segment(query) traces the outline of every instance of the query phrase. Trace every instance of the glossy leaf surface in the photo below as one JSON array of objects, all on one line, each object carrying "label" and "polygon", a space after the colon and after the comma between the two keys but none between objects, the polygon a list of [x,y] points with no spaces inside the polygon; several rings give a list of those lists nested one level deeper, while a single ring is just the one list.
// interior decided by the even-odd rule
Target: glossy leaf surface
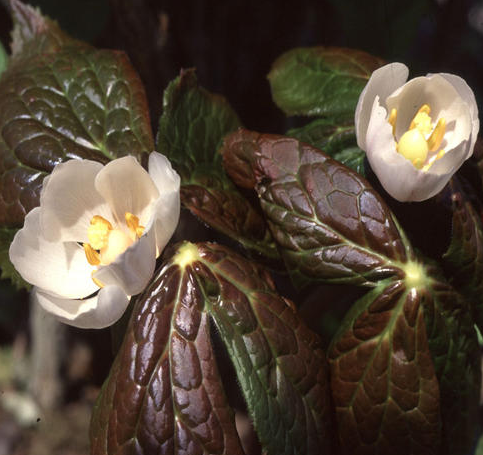
[{"label": "glossy leaf surface", "polygon": [[243,453],[234,424],[234,416],[227,403],[217,368],[210,339],[208,315],[204,310],[204,297],[191,266],[182,267],[170,261],[158,274],[151,285],[137,302],[123,343],[95,408],[91,425],[91,455],[134,454],[138,455],[165,454],[219,454],[234,455]]},{"label": "glossy leaf surface", "polygon": [[409,454],[438,455],[441,439],[440,392],[429,349],[421,297],[413,288],[407,288],[402,280],[387,280],[382,282],[354,305],[345,319],[329,350],[331,370],[331,383],[339,430],[339,439],[343,454]]},{"label": "glossy leaf surface", "polygon": [[268,257],[274,258],[278,256],[269,231],[262,217],[239,192],[223,171],[218,150],[224,136],[240,127],[240,122],[236,114],[225,99],[219,95],[213,94],[198,86],[194,70],[187,70],[171,83],[165,91],[163,107],[164,111],[159,123],[159,130],[157,136],[157,150],[169,158],[182,179],[181,194],[182,203],[205,223],[236,240],[246,247],[257,251]]},{"label": "glossy leaf surface", "polygon": [[442,454],[468,454],[475,441],[476,433],[480,377],[477,341],[467,306],[452,287],[418,267],[408,269],[405,280],[385,280],[358,301],[347,315],[329,350],[331,370],[331,383],[337,416],[340,442],[344,453]]},{"label": "glossy leaf surface", "polygon": [[287,267],[297,283],[312,280],[369,285],[389,275],[398,275],[412,254],[410,247],[385,203],[365,179],[313,147],[285,136],[267,135],[241,130],[227,137],[223,151],[225,168],[238,185],[256,189],[273,235],[281,250]]},{"label": "glossy leaf surface", "polygon": [[274,101],[287,115],[321,116],[342,119],[353,119],[355,109],[360,93],[367,82],[372,72],[383,64],[383,60],[359,50],[333,47],[313,47],[311,48],[299,48],[289,51],[278,58],[274,63],[268,76]]},{"label": "glossy leaf surface", "polygon": [[114,158],[130,154],[138,157],[154,149],[144,90],[138,77],[124,54],[120,52],[95,50],[79,42],[66,38],[50,20],[45,19],[28,6],[27,13],[19,20],[15,14],[16,24],[17,49],[0,81],[0,225],[12,227],[22,225],[25,214],[38,204],[39,194],[43,179],[59,162],[74,158],[83,158],[106,162]]},{"label": "glossy leaf surface", "polygon": [[201,263],[205,266],[199,271],[212,286],[210,305],[210,311],[235,367],[240,384],[261,443],[269,455],[297,454],[304,455],[330,453],[330,417],[328,393],[328,381],[326,361],[318,337],[309,330],[299,317],[292,303],[279,296],[274,289],[270,276],[254,264],[239,256],[232,254],[225,248],[217,245],[207,245],[200,248]]},{"label": "glossy leaf surface", "polygon": [[158,274],[153,283],[137,302],[122,346],[96,406],[91,427],[92,454],[216,454],[233,454],[242,453],[234,427],[233,413],[227,405],[211,344],[208,318],[212,317],[228,350],[261,442],[268,454],[321,454],[328,445],[330,437],[327,365],[317,337],[304,325],[291,304],[276,293],[268,274],[255,264],[219,245],[184,243]]},{"label": "glossy leaf surface", "polygon": [[444,257],[445,262],[454,285],[467,297],[472,304],[475,321],[481,331],[483,327],[483,228],[481,218],[457,179],[453,178],[449,183],[453,214],[453,223],[451,243]]}]

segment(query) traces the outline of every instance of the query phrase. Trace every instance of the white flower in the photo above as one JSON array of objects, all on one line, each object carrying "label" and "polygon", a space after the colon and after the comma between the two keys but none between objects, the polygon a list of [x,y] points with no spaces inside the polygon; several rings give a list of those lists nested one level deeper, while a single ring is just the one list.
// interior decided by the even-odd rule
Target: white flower
[{"label": "white flower", "polygon": [[385,190],[398,201],[421,201],[429,198],[440,192],[462,163],[472,155],[479,128],[478,111],[473,92],[462,78],[451,74],[441,73],[415,78],[406,83],[409,68],[399,62],[383,66],[374,72],[360,96],[355,115],[356,134],[359,147],[366,152],[370,164]]},{"label": "white flower", "polygon": [[112,324],[121,317],[129,302],[129,297],[141,292],[149,281],[154,271],[156,258],[167,244],[177,225],[180,211],[180,178],[164,155],[154,152],[149,155],[149,173],[131,156],[116,159],[104,166],[97,162],[86,160],[71,160],[56,166],[50,176],[44,179],[39,206],[27,214],[24,226],[16,235],[10,247],[10,260],[25,280],[35,286],[33,290],[34,296],[41,306],[67,324],[84,328],[102,328]]}]

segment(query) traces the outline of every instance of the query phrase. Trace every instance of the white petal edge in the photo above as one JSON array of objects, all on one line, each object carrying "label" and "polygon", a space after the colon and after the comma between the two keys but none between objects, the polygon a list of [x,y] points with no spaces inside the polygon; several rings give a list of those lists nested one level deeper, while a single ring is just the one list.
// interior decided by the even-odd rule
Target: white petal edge
[{"label": "white petal edge", "polygon": [[44,234],[47,239],[53,241],[72,241],[87,242],[87,229],[91,220],[94,215],[100,215],[106,217],[111,217],[110,210],[100,194],[96,190],[94,184],[95,177],[104,166],[100,163],[88,160],[72,160],[58,164],[44,181],[40,198],[40,204],[42,209],[41,218],[41,223]]},{"label": "white petal edge", "polygon": [[151,210],[150,206],[155,203],[159,196],[159,192],[152,180],[150,176],[137,161],[133,156],[127,156],[112,161],[103,167],[95,179],[95,187],[109,205],[111,209],[116,223],[120,225],[125,223],[125,213],[129,212],[139,217],[142,225],[145,225],[150,218]]},{"label": "white petal edge", "polygon": [[180,195],[179,191],[172,191],[172,192],[160,194],[160,197],[153,208],[153,216],[147,228],[154,230],[156,239],[156,258],[160,255],[172,236],[178,224],[180,215]]},{"label": "white petal edge", "polygon": [[41,208],[37,207],[28,213],[25,219],[23,228],[17,232],[11,244],[9,252],[10,260],[25,281],[65,298],[83,298],[95,292],[98,288],[93,282],[91,278],[92,267],[88,263],[83,249],[75,242],[50,242],[45,239],[40,224]]},{"label": "white petal edge", "polygon": [[156,252],[155,233],[153,229],[146,229],[144,235],[134,243],[123,253],[118,256],[115,261],[108,265],[101,267],[92,275],[105,286],[114,285],[121,287],[127,295],[134,295],[142,292],[148,283],[154,272],[156,259]]},{"label": "white petal edge", "polygon": [[163,155],[157,152],[152,152],[149,156],[148,167],[149,173],[160,194],[167,192],[179,191],[180,187],[180,177],[173,168],[169,160]]},{"label": "white petal edge", "polygon": [[100,290],[96,296],[84,300],[64,299],[44,292],[37,288],[32,288],[32,299],[37,303],[41,305],[44,310],[52,314],[62,322],[75,327],[82,328],[102,329],[111,325],[121,318],[129,303],[129,298],[119,286],[106,286]]},{"label": "white petal edge", "polygon": [[463,100],[467,103],[472,121],[472,129],[470,146],[468,149],[468,153],[467,158],[472,155],[475,143],[476,142],[479,130],[479,126],[478,109],[474,93],[473,92],[464,79],[456,75],[445,73],[439,73],[439,75],[451,83]]},{"label": "white petal edge", "polygon": [[401,63],[395,62],[386,65],[374,71],[362,92],[359,98],[355,113],[355,123],[357,143],[362,150],[366,151],[366,134],[375,98],[378,96],[384,106],[387,97],[406,82],[409,72],[407,66]]}]

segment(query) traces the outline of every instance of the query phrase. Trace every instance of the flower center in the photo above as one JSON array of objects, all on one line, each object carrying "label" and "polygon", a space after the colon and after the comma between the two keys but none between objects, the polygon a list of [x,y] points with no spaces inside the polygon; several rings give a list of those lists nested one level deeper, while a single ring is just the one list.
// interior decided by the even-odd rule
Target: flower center
[{"label": "flower center", "polygon": [[122,229],[114,228],[110,222],[101,216],[97,215],[92,218],[87,232],[89,243],[84,243],[83,245],[87,260],[92,266],[107,265],[112,262],[139,238],[143,235],[144,227],[139,224],[139,218],[131,213],[125,212],[125,220],[128,232]]},{"label": "flower center", "polygon": [[[423,171],[427,171],[434,162],[445,154],[445,149],[440,149],[446,130],[446,122],[444,118],[440,118],[435,127],[430,116],[431,109],[429,105],[423,104],[419,109],[411,122],[408,130],[401,137],[398,143],[396,143],[396,150],[413,164],[417,168]],[[397,109],[393,108],[389,116],[388,121],[391,125],[393,130],[393,135],[395,138],[395,133],[397,117]]]}]

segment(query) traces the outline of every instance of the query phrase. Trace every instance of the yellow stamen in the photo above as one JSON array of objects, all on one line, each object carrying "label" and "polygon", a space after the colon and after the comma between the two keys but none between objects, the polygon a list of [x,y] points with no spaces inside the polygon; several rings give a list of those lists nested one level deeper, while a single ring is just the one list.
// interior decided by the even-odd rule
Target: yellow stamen
[{"label": "yellow stamen", "polygon": [[422,166],[426,160],[428,152],[428,146],[422,133],[417,129],[413,129],[404,133],[396,147],[397,151],[402,155],[413,163],[417,167]]},{"label": "yellow stamen", "polygon": [[446,129],[446,122],[444,118],[440,118],[437,124],[429,138],[427,140],[429,151],[434,152],[440,147],[443,140]]},{"label": "yellow stamen", "polygon": [[104,286],[104,285],[101,281],[94,277],[94,275],[95,271],[92,271],[91,276],[91,278],[96,285],[100,288],[103,288]]},{"label": "yellow stamen", "polygon": [[392,133],[394,137],[395,135],[396,126],[397,116],[397,110],[396,108],[392,108],[388,119],[388,123],[392,126]]},{"label": "yellow stamen", "polygon": [[83,246],[84,250],[88,263],[94,266],[95,266],[99,265],[101,261],[99,253],[94,249],[93,249],[91,245],[87,243],[84,243]]},{"label": "yellow stamen", "polygon": [[99,250],[103,248],[107,243],[109,233],[113,228],[111,223],[107,220],[101,216],[95,215],[91,220],[90,225],[87,232],[88,236],[89,243],[94,250]]},{"label": "yellow stamen", "polygon": [[126,223],[129,229],[137,238],[141,237],[144,231],[145,227],[140,225],[139,222],[139,218],[131,213],[126,211],[125,216]]},{"label": "yellow stamen", "polygon": [[435,160],[436,159],[437,160],[442,158],[445,154],[446,153],[444,149],[441,149],[436,156]]},{"label": "yellow stamen", "polygon": [[429,115],[431,111],[430,106],[427,104],[423,104],[419,109],[414,116],[409,128],[410,129],[418,128],[417,127],[417,123],[423,119],[429,118],[430,119]]},{"label": "yellow stamen", "polygon": [[105,247],[100,250],[100,257],[102,265],[107,265],[112,262],[130,246],[133,244],[133,240],[124,232],[118,229],[112,229],[109,233],[107,241]]}]

